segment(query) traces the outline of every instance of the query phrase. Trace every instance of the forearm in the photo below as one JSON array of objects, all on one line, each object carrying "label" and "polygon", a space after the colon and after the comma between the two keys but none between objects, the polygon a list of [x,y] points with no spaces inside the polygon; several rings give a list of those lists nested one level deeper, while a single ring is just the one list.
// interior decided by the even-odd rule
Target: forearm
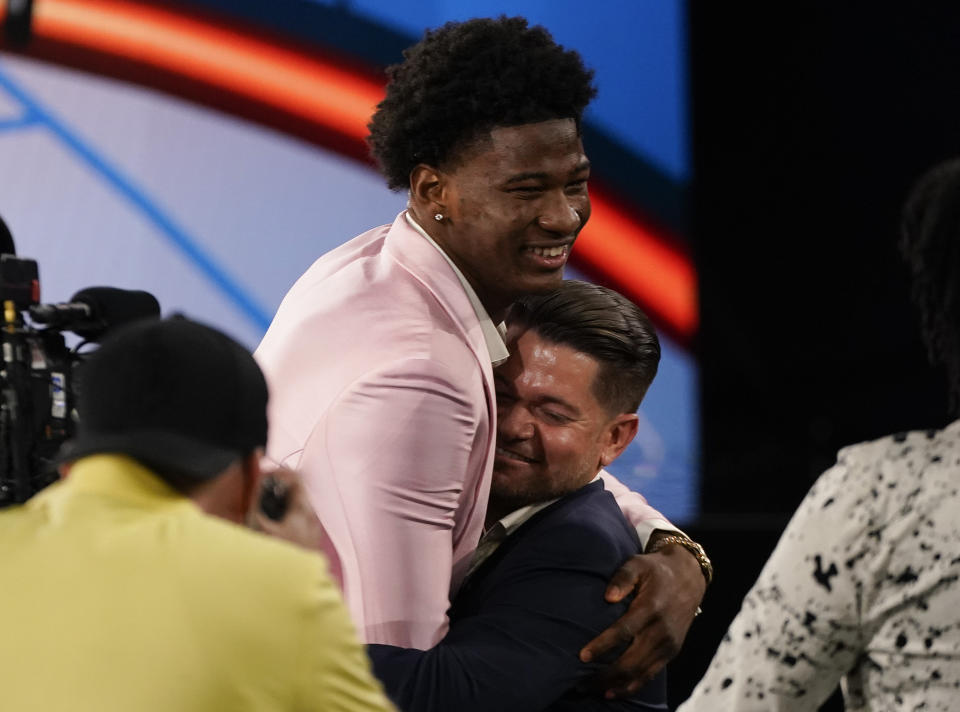
[{"label": "forearm", "polygon": [[692,588],[697,588],[694,573],[695,569],[700,573],[703,583],[703,587],[699,592],[700,600],[713,578],[713,566],[703,547],[678,530],[657,530],[653,532],[644,552],[649,555],[658,554],[663,554],[667,556],[672,568],[677,571],[683,580],[690,582]]},{"label": "forearm", "polygon": [[626,518],[636,530],[642,547],[646,551],[651,536],[655,531],[674,532],[680,531],[662,514],[648,503],[642,495],[629,489],[608,472],[602,469],[599,475],[607,491],[614,495],[618,505]]},{"label": "forearm", "polygon": [[366,646],[374,674],[382,683],[387,694],[402,712],[487,712],[492,709],[501,712],[526,712],[543,708],[592,671],[593,667],[576,663],[575,647],[567,652],[567,662],[580,669],[580,674],[572,672],[570,664],[560,664],[542,651],[543,641],[516,639],[492,642],[479,639],[472,644],[442,643],[427,651],[376,644]]},{"label": "forearm", "polygon": [[403,712],[447,712],[452,709],[461,712],[482,712],[493,708],[501,709],[502,700],[491,700],[489,688],[478,679],[478,670],[469,668],[462,657],[441,645],[428,651],[377,644],[367,645],[367,653],[371,661],[374,675],[379,679],[391,701]]},{"label": "forearm", "polygon": [[[397,649],[389,646],[368,646],[375,672],[402,710],[422,712],[455,710],[461,712],[494,710],[522,712],[543,709],[593,673],[599,666],[579,661],[577,653],[586,640],[614,620],[626,606],[605,604],[601,598],[608,574],[619,556],[601,534],[579,527],[574,533],[552,531],[537,543],[536,554],[517,557],[508,570],[497,572],[496,584],[470,592],[471,601],[455,603],[452,627],[442,643],[427,651]],[[478,609],[464,616],[464,606]]]},{"label": "forearm", "polygon": [[629,694],[637,689],[679,652],[693,619],[697,615],[712,569],[703,551],[677,531],[655,532],[647,548],[650,553],[636,555],[627,560],[611,580],[606,593],[607,601],[618,601],[636,591],[636,596],[628,612],[613,625],[589,643],[581,652],[581,659],[593,660],[613,650],[624,640],[632,640],[626,652],[597,679],[597,685],[618,695]]},{"label": "forearm", "polygon": [[[665,553],[663,560],[685,587],[691,601],[695,599],[694,607],[698,606],[712,577],[712,565],[705,551],[649,504],[643,496],[629,489],[606,471],[601,471],[600,476],[606,489],[613,494],[621,510],[637,532],[643,553]],[[677,537],[690,543],[688,547],[663,541],[668,537]],[[694,574],[695,570],[700,571],[700,582]]]}]

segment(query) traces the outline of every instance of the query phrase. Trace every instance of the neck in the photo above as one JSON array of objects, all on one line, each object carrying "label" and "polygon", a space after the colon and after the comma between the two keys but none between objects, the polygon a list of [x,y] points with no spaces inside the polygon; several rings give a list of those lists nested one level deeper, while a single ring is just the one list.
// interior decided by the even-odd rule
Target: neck
[{"label": "neck", "polygon": [[240,524],[244,523],[249,495],[248,491],[249,486],[241,465],[237,462],[230,466],[222,473],[216,477],[193,488],[187,494],[205,513]]},{"label": "neck", "polygon": [[489,501],[485,519],[484,528],[488,530],[501,519],[512,511],[509,505],[491,496]]},{"label": "neck", "polygon": [[597,473],[584,478],[579,482],[554,490],[541,490],[535,493],[529,492],[525,495],[506,496],[492,492],[489,497],[487,511],[485,519],[485,529],[488,529],[501,519],[509,514],[526,506],[536,505],[548,501],[564,497],[586,486],[592,482]]},{"label": "neck", "polygon": [[488,507],[485,519],[485,529],[489,529],[501,519],[506,516],[524,507],[537,505],[569,493],[565,492],[560,494],[550,493],[542,493],[534,499],[527,497],[499,497],[492,494],[488,502]]},{"label": "neck", "polygon": [[512,303],[511,301],[504,303],[487,299],[478,291],[478,296],[489,316],[491,320],[495,325],[505,321],[507,314]]},{"label": "neck", "polygon": [[473,289],[484,308],[494,323],[498,324],[504,320],[513,300],[496,297],[485,293],[484,289],[480,286],[467,268],[461,262],[454,251],[449,248],[441,226],[434,219],[426,220],[420,213],[414,205],[409,205],[408,213],[415,223],[431,238],[459,269]]}]

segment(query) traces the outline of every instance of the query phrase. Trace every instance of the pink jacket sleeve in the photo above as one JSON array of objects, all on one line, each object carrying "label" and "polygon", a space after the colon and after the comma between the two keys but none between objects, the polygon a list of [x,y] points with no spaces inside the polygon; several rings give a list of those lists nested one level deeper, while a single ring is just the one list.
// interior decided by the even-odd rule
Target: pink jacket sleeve
[{"label": "pink jacket sleeve", "polygon": [[680,531],[658,511],[649,505],[644,497],[640,494],[630,490],[605,470],[601,470],[600,475],[606,489],[612,493],[627,519],[636,528],[641,544],[645,548],[650,536],[654,530]]},{"label": "pink jacket sleeve", "polygon": [[363,641],[427,649],[445,635],[453,555],[453,532],[465,482],[471,478],[470,456],[475,446],[481,417],[475,399],[465,392],[458,379],[449,377],[443,364],[433,360],[407,359],[369,373],[346,388],[313,428],[298,465],[312,501],[335,548],[343,578],[345,599]]}]

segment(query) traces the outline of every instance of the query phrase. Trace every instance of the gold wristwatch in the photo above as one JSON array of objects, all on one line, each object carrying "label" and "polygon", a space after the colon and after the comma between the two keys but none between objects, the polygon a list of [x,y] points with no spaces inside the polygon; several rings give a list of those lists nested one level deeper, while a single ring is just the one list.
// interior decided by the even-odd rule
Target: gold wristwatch
[{"label": "gold wristwatch", "polygon": [[667,534],[658,536],[646,553],[653,553],[659,550],[668,544],[676,544],[685,548],[695,557],[700,567],[708,586],[711,582],[713,577],[713,566],[703,547],[699,544],[691,539],[678,533],[674,534]]}]

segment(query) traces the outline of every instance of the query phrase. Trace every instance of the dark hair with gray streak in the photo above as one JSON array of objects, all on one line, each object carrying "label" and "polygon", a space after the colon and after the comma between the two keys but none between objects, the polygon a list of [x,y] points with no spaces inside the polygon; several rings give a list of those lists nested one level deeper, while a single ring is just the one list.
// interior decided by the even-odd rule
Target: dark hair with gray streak
[{"label": "dark hair with gray streak", "polygon": [[657,371],[661,353],[658,337],[651,322],[639,307],[617,292],[601,286],[581,281],[567,280],[556,291],[543,295],[529,295],[518,300],[508,313],[507,324],[534,330],[539,336],[554,343],[571,347],[596,359],[600,366],[593,388],[598,401],[611,413],[636,412]]}]

